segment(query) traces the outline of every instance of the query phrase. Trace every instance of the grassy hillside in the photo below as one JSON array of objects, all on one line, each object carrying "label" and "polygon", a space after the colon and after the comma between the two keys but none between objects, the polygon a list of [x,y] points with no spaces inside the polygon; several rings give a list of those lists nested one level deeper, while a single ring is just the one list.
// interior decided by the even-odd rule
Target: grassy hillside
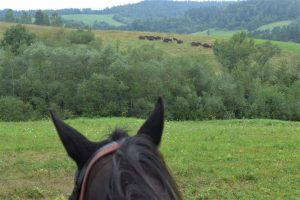
[{"label": "grassy hillside", "polygon": [[[214,38],[204,35],[186,35],[167,33],[140,32],[122,31],[115,30],[109,31],[111,30],[105,31],[98,30],[94,31],[96,38],[101,39],[104,46],[109,45],[118,46],[119,50],[123,51],[143,45],[153,45],[157,48],[161,49],[169,55],[179,57],[187,57],[200,58],[205,65],[213,67],[217,69],[221,67],[219,63],[216,59],[213,53],[212,49],[208,49],[201,47],[191,47],[190,43],[193,41],[200,41],[198,42],[213,44],[215,40]],[[55,40],[65,32],[71,31],[74,29],[62,29],[53,27],[30,25],[26,25],[29,29],[31,31],[35,33],[44,40],[46,40],[52,43],[52,40]],[[161,41],[155,41],[139,40],[137,37],[141,35],[158,35],[162,37],[167,37],[171,38],[175,37],[184,41],[184,44],[178,44],[174,42],[170,43],[165,43]],[[0,38],[7,28],[14,24],[4,23],[0,22]]]},{"label": "grassy hillside", "polygon": [[102,15],[92,14],[75,14],[73,15],[62,15],[63,20],[64,19],[69,20],[81,21],[86,24],[92,26],[95,21],[102,22],[104,22],[110,25],[115,26],[120,26],[124,24],[113,19],[113,15],[111,14]]},{"label": "grassy hillside", "polygon": [[[278,46],[283,49],[291,52],[300,53],[300,44],[298,43],[289,42],[275,41],[271,41],[273,45],[274,44]],[[268,40],[259,39],[255,39],[255,40],[258,44],[268,41]]]},{"label": "grassy hillside", "polygon": [[[180,187],[185,200],[204,199],[294,199],[300,196],[298,188],[300,179],[299,172],[299,162],[300,122],[289,122],[265,120],[229,120],[231,121],[177,122],[167,122],[165,128],[162,144],[160,148]],[[65,199],[70,193],[72,188],[75,169],[74,163],[68,158],[52,124],[48,121],[37,121],[39,122],[9,123],[0,123],[0,199]],[[89,119],[75,119],[66,121],[92,140],[98,140],[102,138],[117,126],[126,128],[133,135],[144,120],[129,118],[111,118]]]},{"label": "grassy hillside", "polygon": [[[216,69],[220,69],[221,67],[220,63],[216,59],[213,53],[212,49],[208,49],[201,47],[191,47],[190,43],[193,41],[200,41],[198,42],[213,44],[216,39],[222,39],[227,38],[235,32],[220,31],[212,31],[210,36],[203,34],[182,34],[168,33],[138,32],[124,31],[112,30],[104,31],[99,30],[95,31],[96,38],[102,39],[103,45],[111,45],[118,46],[119,50],[125,51],[131,48],[136,47],[143,45],[153,45],[157,48],[164,50],[168,54],[172,56],[181,57],[188,57],[199,58],[206,65],[212,67]],[[51,27],[43,26],[30,25],[26,25],[29,29],[31,31],[35,33],[42,38],[49,41],[54,40],[60,35],[65,32],[71,31],[74,29],[63,29]],[[161,41],[153,41],[139,40],[137,37],[141,35],[157,35],[162,37],[177,38],[181,39],[185,42],[183,44],[171,43],[165,43]],[[291,54],[296,54],[300,53],[300,44],[295,43],[285,42],[271,41],[280,47],[284,50],[288,52],[284,55]],[[0,22],[0,38],[7,28],[14,24]],[[256,42],[259,43],[265,42],[266,40],[255,39]],[[216,32],[215,36],[212,35]]]},{"label": "grassy hillside", "polygon": [[218,29],[209,29],[201,32],[193,33],[196,34],[202,34],[211,36],[216,37],[230,37],[236,33],[242,31],[240,30],[234,30]]},{"label": "grassy hillside", "polygon": [[[240,31],[241,30],[227,30],[213,29],[209,29],[209,35],[208,34],[208,30],[202,32],[198,32],[191,35],[196,35],[200,36],[202,35],[209,36],[213,38],[218,39],[225,39],[230,37],[236,33]],[[273,44],[278,46],[284,50],[297,53],[300,53],[300,44],[298,43],[289,42],[275,41],[271,41]],[[258,45],[269,40],[258,39],[255,39],[255,41]],[[272,25],[268,26],[271,27],[271,26]],[[289,21],[284,21],[287,22]],[[291,22],[290,20],[289,22]]]},{"label": "grassy hillside", "polygon": [[256,29],[261,31],[266,30],[271,30],[276,27],[280,27],[290,25],[292,22],[292,20],[287,20],[283,21],[280,21],[264,25]]}]

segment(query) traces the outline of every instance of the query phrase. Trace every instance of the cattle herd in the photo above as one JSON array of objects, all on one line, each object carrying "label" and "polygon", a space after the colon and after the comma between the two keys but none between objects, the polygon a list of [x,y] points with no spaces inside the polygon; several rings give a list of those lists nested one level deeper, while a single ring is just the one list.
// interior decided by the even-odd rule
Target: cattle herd
[{"label": "cattle herd", "polygon": [[[144,35],[146,36],[141,35],[137,38],[141,40],[146,40],[153,41],[158,40],[162,41],[166,43],[175,42],[178,44],[183,44],[184,42],[183,40],[179,39],[172,37],[174,38],[166,38],[159,36],[152,36]],[[212,45],[206,43],[196,42],[192,42],[190,43],[192,47],[196,47],[201,46],[205,48],[212,48]]]}]

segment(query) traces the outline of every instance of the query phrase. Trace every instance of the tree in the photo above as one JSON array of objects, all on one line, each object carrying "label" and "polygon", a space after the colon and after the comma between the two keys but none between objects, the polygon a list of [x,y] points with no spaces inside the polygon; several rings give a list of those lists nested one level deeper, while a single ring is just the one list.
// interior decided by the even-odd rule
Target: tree
[{"label": "tree", "polygon": [[23,24],[31,24],[32,22],[32,18],[30,14],[26,12],[23,12],[20,18],[20,22]]},{"label": "tree", "polygon": [[19,99],[15,97],[1,97],[0,100],[0,120],[7,121],[21,121],[30,119],[30,116],[32,112],[32,108],[29,104],[25,103]]},{"label": "tree", "polygon": [[25,27],[26,26],[20,25],[18,23],[18,25],[8,28],[5,32],[3,38],[1,42],[1,46],[7,49],[8,49],[15,54],[19,54],[22,46],[28,46],[32,44],[35,40],[36,39],[36,35],[32,33],[29,32]]},{"label": "tree", "polygon": [[257,48],[255,59],[256,60],[258,64],[262,65],[262,66],[266,64],[271,58],[280,53],[281,49],[278,47],[271,44],[269,41],[262,44],[256,46]]},{"label": "tree", "polygon": [[87,44],[94,40],[95,39],[95,35],[94,34],[91,30],[87,30],[79,29],[80,30],[72,31],[70,35],[70,39],[71,43],[80,44]]},{"label": "tree", "polygon": [[50,22],[48,14],[40,10],[38,10],[35,14],[35,24],[40,25],[50,25]]},{"label": "tree", "polygon": [[63,21],[61,16],[57,14],[59,13],[56,12],[52,14],[50,18],[50,23],[52,26],[61,27],[63,25]]},{"label": "tree", "polygon": [[241,62],[247,64],[251,61],[251,57],[255,51],[255,44],[253,40],[254,39],[249,38],[247,33],[245,32],[241,32],[234,35],[227,41],[220,41],[222,42],[217,41],[214,46],[213,50],[218,59],[223,65],[223,66],[227,68],[231,71],[238,66]]},{"label": "tree", "polygon": [[16,21],[15,18],[14,13],[12,9],[7,9],[5,13],[4,20],[6,22],[15,22]]}]

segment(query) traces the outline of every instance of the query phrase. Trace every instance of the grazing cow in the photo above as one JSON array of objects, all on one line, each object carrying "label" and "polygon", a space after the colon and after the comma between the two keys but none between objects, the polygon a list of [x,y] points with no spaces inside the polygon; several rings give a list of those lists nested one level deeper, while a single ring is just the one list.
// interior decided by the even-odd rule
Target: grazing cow
[{"label": "grazing cow", "polygon": [[197,42],[191,42],[191,46],[195,47],[199,46],[199,43]]},{"label": "grazing cow", "polygon": [[211,48],[211,45],[210,45],[206,43],[205,43],[201,45],[205,48]]},{"label": "grazing cow", "polygon": [[159,36],[155,36],[155,40],[160,40],[163,39]]},{"label": "grazing cow", "polygon": [[155,40],[155,37],[153,36],[146,36],[147,39],[151,41]]},{"label": "grazing cow", "polygon": [[163,41],[164,42],[169,43],[167,42],[172,42],[172,39],[168,38],[164,38]]},{"label": "grazing cow", "polygon": [[177,40],[177,44],[182,44],[183,42],[183,40],[177,39],[176,42]]},{"label": "grazing cow", "polygon": [[144,36],[139,36],[138,38],[141,40],[145,40],[147,38]]}]

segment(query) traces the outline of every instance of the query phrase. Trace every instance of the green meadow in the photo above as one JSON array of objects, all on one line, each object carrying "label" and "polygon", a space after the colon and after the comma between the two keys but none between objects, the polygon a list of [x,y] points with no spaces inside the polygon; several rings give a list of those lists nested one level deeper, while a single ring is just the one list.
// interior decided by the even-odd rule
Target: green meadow
[{"label": "green meadow", "polygon": [[[271,41],[272,44],[276,45],[285,50],[287,50],[291,52],[300,53],[300,43],[289,42],[275,41]],[[254,40],[259,44],[269,41],[270,40],[256,39]]]},{"label": "green meadow", "polygon": [[193,33],[196,34],[202,34],[211,36],[216,37],[230,37],[234,35],[236,33],[241,31],[243,30],[234,30],[218,29],[209,29],[201,32]]},{"label": "green meadow", "polygon": [[113,19],[113,15],[109,14],[102,15],[94,14],[74,14],[72,15],[62,15],[62,18],[68,20],[82,21],[84,23],[88,25],[92,26],[95,21],[101,22],[105,22],[110,25],[115,26],[120,26],[124,24]]},{"label": "green meadow", "polygon": [[290,25],[292,22],[291,20],[287,20],[283,21],[279,21],[272,23],[264,25],[256,29],[261,31],[266,30],[271,30],[276,27],[281,27]]},{"label": "green meadow", "polygon": [[[160,149],[178,184],[185,200],[206,199],[298,199],[300,195],[299,187],[300,183],[299,165],[300,161],[300,122],[291,122],[268,120],[228,120],[223,121],[198,121],[166,122],[162,143]],[[45,119],[44,121],[8,123],[0,122],[0,200],[30,199],[52,199],[61,200],[66,199],[72,191],[75,168],[75,164],[68,158],[51,122]],[[66,121],[93,141],[101,140],[117,126],[127,130],[133,135],[144,121],[140,119],[128,118],[102,118],[94,119],[81,118]]]},{"label": "green meadow", "polygon": [[[238,31],[229,32],[225,30],[219,30],[214,37],[213,35],[214,31],[212,31],[210,36],[203,34],[182,34],[168,33],[146,32],[123,31],[113,30],[96,30],[94,31],[96,38],[103,40],[102,41],[104,46],[107,45],[112,45],[117,46],[120,50],[125,51],[131,48],[135,48],[142,45],[154,45],[157,49],[161,49],[171,55],[177,57],[196,57],[201,58],[203,62],[207,63],[207,66],[219,69],[221,68],[220,63],[216,59],[213,53],[212,49],[208,49],[200,47],[199,48],[191,47],[190,43],[194,41],[200,41],[198,42],[213,44],[216,39],[222,40],[223,39],[228,39],[230,36]],[[53,27],[30,25],[25,25],[29,30],[35,33],[41,38],[50,42],[56,39],[62,35],[75,29],[62,29]],[[162,37],[175,37],[183,40],[185,44],[179,45],[176,43],[169,43],[167,44],[161,41],[152,41],[138,40],[138,35],[158,35]],[[289,42],[271,41],[272,43],[277,45],[292,54],[296,53],[296,54],[300,53],[300,44],[296,43]],[[15,24],[0,22],[0,39],[6,29],[10,27]],[[262,43],[268,40],[254,39],[258,43]]]}]

